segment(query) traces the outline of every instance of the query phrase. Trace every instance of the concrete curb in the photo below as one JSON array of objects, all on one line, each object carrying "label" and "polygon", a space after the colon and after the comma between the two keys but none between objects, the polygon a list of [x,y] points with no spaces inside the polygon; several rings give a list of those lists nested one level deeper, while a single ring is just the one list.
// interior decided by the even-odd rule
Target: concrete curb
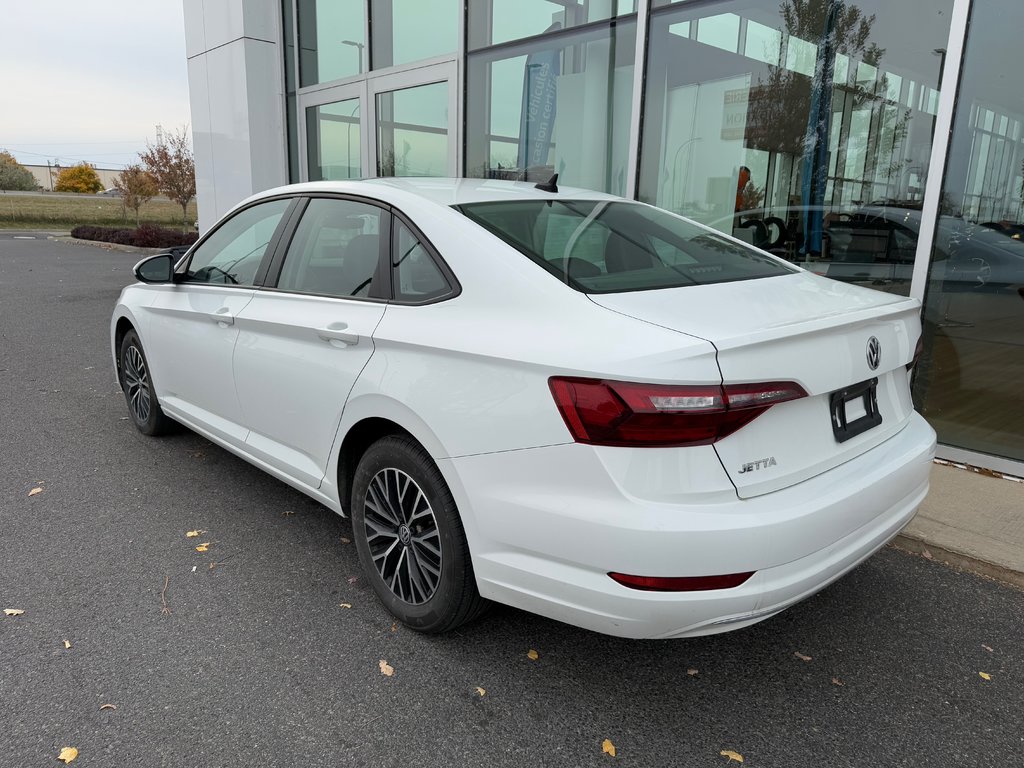
[{"label": "concrete curb", "polygon": [[1024,573],[935,545],[925,540],[901,533],[890,542],[890,546],[908,553],[918,555],[930,560],[964,571],[970,572],[1024,590]]},{"label": "concrete curb", "polygon": [[166,252],[168,248],[145,248],[98,241],[89,240],[65,236],[48,237],[48,239],[67,244],[92,246],[109,250],[146,255],[151,255]]}]

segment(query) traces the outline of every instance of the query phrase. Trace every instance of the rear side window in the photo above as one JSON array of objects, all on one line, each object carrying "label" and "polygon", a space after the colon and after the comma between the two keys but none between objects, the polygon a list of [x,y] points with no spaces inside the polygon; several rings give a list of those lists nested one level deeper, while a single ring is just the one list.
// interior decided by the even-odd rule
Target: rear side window
[{"label": "rear side window", "polygon": [[368,297],[377,295],[371,291],[381,255],[382,237],[386,239],[385,212],[378,207],[358,201],[328,198],[314,198],[309,202],[288,249],[277,285],[277,289],[338,297]]},{"label": "rear side window", "polygon": [[635,203],[611,201],[531,201],[479,202],[458,207],[460,211],[569,285],[586,293],[625,292],[744,280],[788,274],[796,270],[761,252],[735,243],[710,230],[660,210]]},{"label": "rear side window", "polygon": [[396,219],[395,228],[395,245],[392,264],[394,296],[395,300],[410,303],[420,303],[436,299],[451,292],[451,287],[425,246],[405,224]]}]

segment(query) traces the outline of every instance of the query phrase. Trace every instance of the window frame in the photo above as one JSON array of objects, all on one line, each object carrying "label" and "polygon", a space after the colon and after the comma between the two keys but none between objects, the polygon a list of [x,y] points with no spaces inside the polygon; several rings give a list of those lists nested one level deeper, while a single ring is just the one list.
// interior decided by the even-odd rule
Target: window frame
[{"label": "window frame", "polygon": [[[461,294],[462,288],[457,278],[439,252],[421,230],[404,213],[392,207],[393,214],[388,259],[390,303],[406,306],[425,306],[449,300]],[[448,291],[440,295],[417,301],[409,299],[397,298],[397,266],[394,261],[398,253],[399,228],[394,225],[395,220],[404,225],[422,246],[448,284]]]},{"label": "window frame", "polygon": [[[276,244],[276,250],[268,263],[264,281],[257,288],[262,291],[302,296],[309,296],[344,301],[353,301],[415,306],[422,306],[449,300],[461,294],[461,284],[437,249],[404,212],[385,201],[356,194],[337,192],[307,192],[295,197],[296,202]],[[283,289],[278,287],[285,260],[309,203],[313,199],[342,200],[365,204],[381,209],[386,218],[382,223],[381,244],[377,265],[369,296],[339,296],[331,294]],[[402,222],[424,247],[436,266],[448,283],[449,291],[443,295],[420,301],[396,299],[394,289],[395,269],[392,265],[397,247],[398,228],[394,224],[396,219]]]}]

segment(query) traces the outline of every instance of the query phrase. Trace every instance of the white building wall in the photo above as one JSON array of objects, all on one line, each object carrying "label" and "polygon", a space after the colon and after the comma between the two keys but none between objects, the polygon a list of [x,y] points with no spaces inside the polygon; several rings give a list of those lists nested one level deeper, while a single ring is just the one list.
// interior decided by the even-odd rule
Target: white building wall
[{"label": "white building wall", "polygon": [[202,233],[234,205],[250,195],[287,182],[286,128],[285,124],[279,1],[275,0],[184,0],[186,47],[196,169],[199,224]]}]

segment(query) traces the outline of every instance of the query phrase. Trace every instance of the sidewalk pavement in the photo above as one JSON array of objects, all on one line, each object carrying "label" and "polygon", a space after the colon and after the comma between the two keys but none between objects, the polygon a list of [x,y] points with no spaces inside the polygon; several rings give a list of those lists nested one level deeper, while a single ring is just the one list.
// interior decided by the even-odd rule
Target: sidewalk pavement
[{"label": "sidewalk pavement", "polygon": [[896,547],[970,571],[1024,588],[1024,481],[1007,477],[993,477],[959,465],[938,462],[933,465],[931,476],[931,490],[914,519],[893,542]]}]

